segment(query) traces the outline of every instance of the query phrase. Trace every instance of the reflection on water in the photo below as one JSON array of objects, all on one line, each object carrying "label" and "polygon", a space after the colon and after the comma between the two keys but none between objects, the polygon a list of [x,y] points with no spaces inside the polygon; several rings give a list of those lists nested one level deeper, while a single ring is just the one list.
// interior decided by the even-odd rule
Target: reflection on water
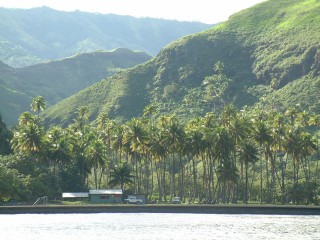
[{"label": "reflection on water", "polygon": [[181,239],[185,240],[190,239],[212,240],[217,239],[221,240],[228,239],[248,239],[253,240],[257,239],[308,240],[313,240],[320,239],[320,216],[296,216],[254,215],[233,215],[199,214],[164,214],[144,213],[138,214],[134,213],[126,214],[119,214],[103,213],[101,214],[36,214],[14,215],[0,215],[0,239],[5,240],[15,240],[19,239],[28,240],[76,240],[125,239],[136,240],[149,239]]}]

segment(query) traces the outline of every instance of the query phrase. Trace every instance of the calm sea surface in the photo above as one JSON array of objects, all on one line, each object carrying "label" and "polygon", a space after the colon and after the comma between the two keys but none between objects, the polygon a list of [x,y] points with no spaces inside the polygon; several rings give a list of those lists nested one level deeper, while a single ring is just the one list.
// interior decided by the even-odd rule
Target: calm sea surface
[{"label": "calm sea surface", "polygon": [[287,240],[320,240],[320,216],[289,216],[267,215],[238,215],[194,214],[165,214],[143,213],[139,214],[133,213],[120,214],[103,213],[101,214],[32,214],[10,215],[0,215],[0,239],[3,240],[75,240],[94,240],[119,239],[140,240],[144,239],[148,240],[153,239],[179,239],[183,240],[192,239],[198,239],[203,240],[212,239],[227,240],[234,239],[238,240],[243,239],[248,240],[276,239]]}]

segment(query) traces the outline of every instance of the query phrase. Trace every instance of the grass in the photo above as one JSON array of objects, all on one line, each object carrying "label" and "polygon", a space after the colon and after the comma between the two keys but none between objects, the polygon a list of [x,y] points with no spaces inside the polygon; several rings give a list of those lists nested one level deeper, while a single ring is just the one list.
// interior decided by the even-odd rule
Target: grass
[{"label": "grass", "polygon": [[[147,204],[145,205],[156,206],[182,206],[180,205],[189,206],[211,206],[232,207],[292,207],[296,208],[303,207],[312,207],[319,208],[319,206],[311,205],[302,205],[290,204],[282,205],[280,202],[278,203],[267,204],[267,203],[260,204],[260,202],[256,202],[252,201],[247,204],[245,204],[239,201],[239,203],[238,204],[234,204],[230,203],[226,204],[221,203],[217,204],[213,204],[197,203],[199,202],[189,204],[187,201],[185,203],[177,204],[172,204],[167,201],[168,202],[163,202],[165,201],[157,203]],[[50,200],[48,204],[48,205],[59,206],[88,206],[97,205],[95,206],[108,205],[112,206],[115,205],[119,205],[128,206],[127,204],[119,203],[93,203],[88,200],[78,200],[74,201],[58,200]],[[128,204],[131,205],[136,205],[134,204]]]},{"label": "grass", "polygon": [[56,205],[71,206],[75,206],[88,205],[93,204],[88,201],[89,200],[84,200],[70,201],[54,200],[50,200],[48,204],[51,205]]}]

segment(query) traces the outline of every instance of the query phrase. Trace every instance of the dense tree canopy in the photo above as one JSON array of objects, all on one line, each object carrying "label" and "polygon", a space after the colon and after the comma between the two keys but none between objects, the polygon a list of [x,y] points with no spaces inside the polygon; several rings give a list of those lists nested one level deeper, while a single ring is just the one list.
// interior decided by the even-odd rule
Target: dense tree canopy
[{"label": "dense tree canopy", "polygon": [[33,200],[43,195],[52,198],[60,198],[63,191],[81,191],[90,188],[100,188],[119,187],[126,191],[147,195],[149,200],[168,201],[179,195],[184,202],[215,203],[233,203],[242,202],[314,204],[318,203],[319,187],[318,134],[319,116],[296,109],[290,109],[283,114],[272,108],[261,110],[257,108],[238,111],[231,105],[226,105],[219,115],[209,112],[203,117],[191,119],[187,122],[181,121],[176,115],[166,115],[154,119],[151,105],[145,109],[145,116],[125,122],[110,119],[107,114],[101,113],[93,123],[89,123],[87,115],[90,110],[86,107],[80,107],[73,122],[65,128],[54,126],[45,130],[42,121],[30,113],[23,113],[19,120],[19,125],[13,129],[13,137],[11,141],[12,155],[5,151],[0,158],[1,200],[14,198],[26,201]]}]

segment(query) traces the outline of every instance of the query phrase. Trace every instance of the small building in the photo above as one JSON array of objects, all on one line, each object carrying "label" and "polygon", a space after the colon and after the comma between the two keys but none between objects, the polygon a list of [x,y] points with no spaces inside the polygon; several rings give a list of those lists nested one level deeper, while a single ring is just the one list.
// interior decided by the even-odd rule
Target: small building
[{"label": "small building", "polygon": [[89,190],[89,197],[91,202],[96,203],[121,203],[122,199],[122,194],[123,194],[121,189],[103,189],[99,190]]},{"label": "small building", "polygon": [[62,198],[67,200],[74,201],[83,200],[87,200],[89,196],[89,193],[87,192],[65,192],[67,193],[62,193]]},{"label": "small building", "polygon": [[89,197],[89,193],[87,192],[72,192],[68,193],[68,192],[66,193],[62,193],[62,198],[87,198]]}]

